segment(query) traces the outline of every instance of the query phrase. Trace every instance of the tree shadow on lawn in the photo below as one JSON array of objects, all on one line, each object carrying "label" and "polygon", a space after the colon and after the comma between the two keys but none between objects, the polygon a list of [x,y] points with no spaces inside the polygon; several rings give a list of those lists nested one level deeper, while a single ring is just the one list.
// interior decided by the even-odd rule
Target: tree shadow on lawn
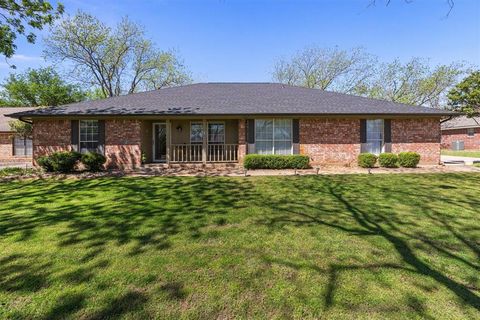
[{"label": "tree shadow on lawn", "polygon": [[[82,249],[86,253],[78,258],[78,266],[71,272],[63,273],[50,264],[38,264],[36,256],[27,254],[23,256],[11,255],[0,262],[0,290],[35,292],[49,286],[49,280],[58,279],[68,286],[89,283],[96,275],[97,271],[109,264],[108,260],[95,263],[96,258],[111,246],[128,246],[127,256],[136,256],[142,253],[165,250],[171,246],[171,237],[178,235],[202,242],[203,235],[202,228],[211,225],[217,225],[216,221],[245,206],[252,189],[248,182],[225,178],[200,178],[112,178],[85,180],[46,181],[36,180],[28,183],[28,187],[21,185],[15,191],[5,192],[0,188],[2,206],[0,210],[0,240],[9,238],[19,242],[34,241],[45,228],[53,228],[53,244],[63,248]],[[138,309],[148,301],[147,289],[140,292],[128,292],[111,301],[107,307],[86,318],[99,319],[118,316]],[[82,309],[90,297],[82,294],[73,294],[59,300],[50,310],[46,318],[64,318]],[[184,299],[186,295],[180,282],[172,282],[159,288],[173,299]]]},{"label": "tree shadow on lawn", "polygon": [[[480,311],[479,287],[457,280],[461,275],[457,274],[453,277],[437,269],[433,263],[424,259],[432,248],[455,263],[463,264],[474,275],[480,270],[479,251],[478,226],[472,226],[475,217],[451,214],[451,209],[444,208],[450,206],[457,210],[465,210],[475,215],[480,207],[476,189],[452,194],[451,199],[446,195],[437,194],[431,183],[424,185],[419,184],[413,189],[396,187],[394,182],[376,181],[370,178],[357,177],[362,183],[352,184],[349,177],[312,177],[308,183],[303,180],[278,181],[281,187],[290,188],[293,195],[302,192],[304,198],[312,201],[299,201],[297,197],[279,197],[274,201],[269,197],[273,213],[258,220],[260,224],[275,228],[290,224],[298,226],[309,226],[320,225],[340,231],[352,236],[381,238],[391,245],[401,258],[402,264],[375,264],[353,265],[331,264],[328,270],[315,269],[316,265],[305,265],[279,260],[275,262],[296,269],[306,268],[329,275],[329,281],[324,296],[324,304],[327,309],[333,305],[339,273],[357,270],[393,269],[427,277],[446,288],[463,303]],[[461,175],[443,176],[442,185],[450,185],[463,186],[464,181]],[[397,205],[415,206],[415,212],[412,217],[397,213]],[[437,229],[433,234],[426,228],[415,221],[415,215]],[[424,308],[410,299],[410,307],[424,317]],[[427,246],[410,248],[410,241],[420,241]],[[414,176],[407,184],[418,182]],[[443,241],[452,236],[453,240]],[[465,252],[470,257],[465,258]],[[458,252],[464,253],[461,257]],[[475,278],[473,282],[479,281]]]}]

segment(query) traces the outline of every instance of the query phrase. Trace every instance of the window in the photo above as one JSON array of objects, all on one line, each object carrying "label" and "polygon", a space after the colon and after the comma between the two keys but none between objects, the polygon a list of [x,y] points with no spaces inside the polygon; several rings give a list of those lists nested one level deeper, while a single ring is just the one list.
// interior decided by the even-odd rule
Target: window
[{"label": "window", "polygon": [[30,138],[26,138],[18,136],[14,136],[14,156],[31,156],[32,154],[32,141]]},{"label": "window", "polygon": [[98,148],[99,144],[99,128],[97,120],[79,120],[79,127],[80,133],[79,140],[80,152],[85,153],[90,151],[93,152],[99,152]]},{"label": "window", "polygon": [[384,140],[384,123],[383,119],[377,119],[373,120],[366,120],[366,130],[367,135],[365,151],[371,153],[378,155],[382,152]]},{"label": "window", "polygon": [[467,136],[470,137],[474,137],[475,133],[475,129],[473,128],[468,128],[467,131]]},{"label": "window", "polygon": [[225,124],[221,122],[211,122],[213,123],[208,123],[208,143],[211,144],[224,144],[225,142]]},{"label": "window", "polygon": [[202,144],[203,142],[203,123],[201,122],[191,122],[190,129],[190,143],[193,144]]},{"label": "window", "polygon": [[255,146],[257,154],[278,154],[285,155],[292,154],[292,119],[257,119],[255,122]]}]

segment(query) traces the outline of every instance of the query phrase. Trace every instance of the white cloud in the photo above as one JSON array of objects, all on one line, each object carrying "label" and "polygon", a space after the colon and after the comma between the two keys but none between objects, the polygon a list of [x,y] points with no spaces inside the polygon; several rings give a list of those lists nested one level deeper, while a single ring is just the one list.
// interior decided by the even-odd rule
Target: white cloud
[{"label": "white cloud", "polygon": [[14,54],[10,59],[14,61],[29,62],[38,61],[42,61],[45,60],[41,57],[37,56],[30,56],[19,54]]}]

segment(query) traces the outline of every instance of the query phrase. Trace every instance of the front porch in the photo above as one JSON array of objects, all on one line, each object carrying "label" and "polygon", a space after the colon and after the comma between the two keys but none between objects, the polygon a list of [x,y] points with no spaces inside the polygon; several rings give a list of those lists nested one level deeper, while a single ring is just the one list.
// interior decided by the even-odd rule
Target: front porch
[{"label": "front porch", "polygon": [[141,126],[142,137],[141,142],[142,162],[145,164],[157,163],[174,164],[184,164],[189,163],[196,164],[219,163],[237,163],[239,160],[239,142],[243,142],[241,137],[239,137],[239,127],[244,120],[232,119],[160,119],[142,121]]}]

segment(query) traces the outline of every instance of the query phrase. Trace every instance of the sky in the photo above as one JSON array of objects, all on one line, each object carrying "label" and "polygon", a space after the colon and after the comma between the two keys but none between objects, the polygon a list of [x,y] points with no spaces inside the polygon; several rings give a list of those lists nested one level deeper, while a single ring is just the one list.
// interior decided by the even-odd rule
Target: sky
[{"label": "sky", "polygon": [[[182,57],[195,82],[271,82],[274,62],[280,58],[287,58],[307,46],[350,48],[359,47],[387,62],[397,58],[404,62],[415,56],[429,59],[432,65],[463,61],[480,67],[480,0],[454,0],[455,5],[448,16],[449,7],[446,0],[414,0],[410,3],[404,0],[393,0],[386,6],[386,0],[377,0],[375,6],[369,6],[372,0],[319,0],[315,1],[257,0],[236,1],[230,0],[162,0],[152,1],[130,0],[63,0],[66,13],[72,15],[81,10],[92,14],[112,27],[125,15],[142,25],[148,37],[153,40],[160,49],[175,50]],[[19,41],[16,55],[7,62],[0,62],[0,82],[10,73],[53,64],[42,57],[44,47],[42,39],[48,35],[48,29],[39,32],[36,44],[29,44],[23,40]],[[53,65],[61,72],[67,72],[66,65]],[[18,70],[12,70],[7,64],[15,64]]]}]

